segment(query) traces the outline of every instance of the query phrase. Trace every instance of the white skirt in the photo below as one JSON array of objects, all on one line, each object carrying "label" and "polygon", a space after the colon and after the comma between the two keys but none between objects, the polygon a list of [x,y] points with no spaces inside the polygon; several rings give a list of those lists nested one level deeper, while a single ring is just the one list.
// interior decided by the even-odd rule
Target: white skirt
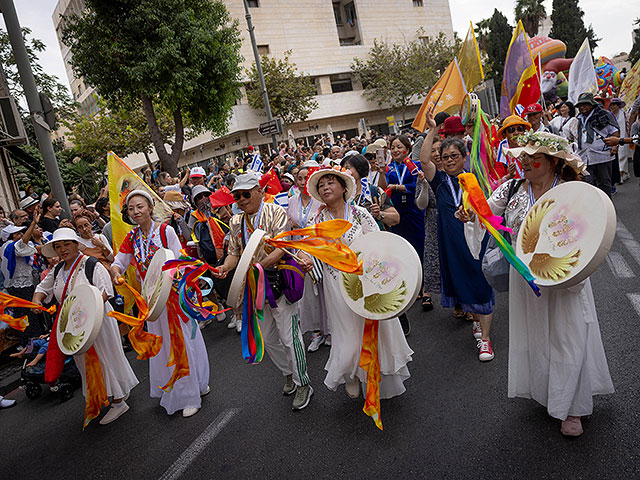
[{"label": "white skirt", "polygon": [[544,289],[541,297],[536,297],[526,282],[512,268],[510,273],[509,298],[509,352],[508,397],[530,398],[545,406],[552,417],[564,420],[569,416],[589,416],[593,410],[593,395],[614,393],[614,390],[600,333],[593,295],[589,279],[574,287],[556,290]]},{"label": "white skirt", "polygon": [[323,282],[316,283],[315,285],[309,274],[306,274],[304,284],[304,294],[299,302],[300,314],[300,321],[301,331],[303,334],[310,331],[320,331],[325,335],[330,333],[328,330],[323,287]]},{"label": "white skirt", "polygon": [[[123,398],[139,383],[124,353],[121,339],[116,320],[106,314],[113,310],[109,302],[105,302],[105,312],[101,329],[93,345],[99,358],[103,378],[108,396],[117,399]],[[86,397],[86,378],[84,354],[74,356],[75,363],[82,377],[83,393]]]},{"label": "white skirt", "polygon": [[194,339],[191,338],[192,332],[192,322],[185,323],[180,321],[189,363],[189,375],[178,380],[171,392],[166,392],[161,389],[169,380],[175,367],[167,367],[171,348],[171,344],[167,313],[166,308],[156,322],[147,322],[148,331],[163,338],[162,346],[158,354],[149,360],[150,393],[151,398],[161,398],[160,404],[170,416],[177,411],[187,408],[201,408],[201,392],[205,391],[209,383],[209,363],[206,348],[200,329],[196,327],[196,334]]},{"label": "white skirt", "polygon": [[[326,305],[331,333],[331,349],[329,358],[325,367],[327,373],[324,384],[330,389],[335,391],[340,384],[353,381],[356,377],[360,379],[366,392],[366,384],[367,374],[359,365],[365,319],[352,312],[344,301],[340,292],[339,281],[330,275],[325,266],[324,285]],[[391,320],[381,321],[379,327],[379,359],[381,371],[380,398],[390,398],[405,393],[404,381],[410,377],[407,365],[412,359],[413,352],[406,341],[398,317]]]}]

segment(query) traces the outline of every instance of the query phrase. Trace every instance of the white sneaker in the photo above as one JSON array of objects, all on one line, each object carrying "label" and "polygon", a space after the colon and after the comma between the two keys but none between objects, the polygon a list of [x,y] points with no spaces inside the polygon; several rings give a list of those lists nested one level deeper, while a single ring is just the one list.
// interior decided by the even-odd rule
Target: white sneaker
[{"label": "white sneaker", "polygon": [[331,347],[331,335],[329,334],[324,337],[324,345],[330,347]]},{"label": "white sneaker", "polygon": [[223,312],[216,315],[216,320],[219,322],[221,322],[225,320],[226,318],[226,312]]},{"label": "white sneaker", "polygon": [[323,335],[320,333],[313,332],[312,336],[311,341],[308,347],[308,352],[314,352],[318,350],[320,346],[324,343],[325,339]]},{"label": "white sneaker", "polygon": [[209,384],[204,391],[200,393],[200,396],[203,397],[209,394],[211,390]]},{"label": "white sneaker", "polygon": [[112,404],[111,407],[107,413],[98,423],[102,425],[106,425],[114,421],[129,410],[129,406],[124,401],[116,404]]},{"label": "white sneaker", "polygon": [[348,396],[353,399],[357,399],[360,395],[360,382],[359,378],[355,377],[352,381],[345,382],[345,389]]},{"label": "white sneaker", "polygon": [[234,315],[232,315],[229,322],[227,326],[228,329],[231,329],[236,328],[236,316]]},{"label": "white sneaker", "polygon": [[236,319],[236,331],[237,333],[241,333],[242,327],[242,321],[240,319]]},{"label": "white sneaker", "polygon": [[213,318],[210,316],[208,319],[203,321],[199,322],[199,329],[201,330],[213,322]]},{"label": "white sneaker", "polygon": [[474,321],[472,324],[473,335],[476,340],[477,340],[481,339],[482,335],[481,325],[479,321]]},{"label": "white sneaker", "polygon": [[12,400],[6,399],[1,396],[0,397],[0,408],[10,408],[16,405],[16,400]]},{"label": "white sneaker", "polygon": [[192,407],[188,407],[188,408],[183,409],[183,417],[185,418],[190,417],[196,414],[199,410],[199,408]]}]

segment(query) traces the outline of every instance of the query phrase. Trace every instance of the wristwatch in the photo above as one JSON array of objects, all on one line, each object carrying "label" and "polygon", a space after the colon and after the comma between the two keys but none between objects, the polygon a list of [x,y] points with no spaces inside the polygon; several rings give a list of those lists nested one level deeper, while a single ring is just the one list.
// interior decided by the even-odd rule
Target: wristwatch
[{"label": "wristwatch", "polygon": [[386,213],[382,212],[380,214],[380,220],[384,220],[385,216],[385,214]]},{"label": "wristwatch", "polygon": [[623,145],[625,144],[624,139],[622,136],[619,140],[619,145]]}]

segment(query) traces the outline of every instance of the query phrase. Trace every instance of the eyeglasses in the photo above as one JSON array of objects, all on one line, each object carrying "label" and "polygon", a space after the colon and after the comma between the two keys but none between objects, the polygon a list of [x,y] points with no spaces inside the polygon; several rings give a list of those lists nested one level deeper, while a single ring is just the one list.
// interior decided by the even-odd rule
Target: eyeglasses
[{"label": "eyeglasses", "polygon": [[454,160],[454,161],[462,156],[461,154],[454,154],[450,155],[443,155],[442,154],[441,159],[445,161],[449,159]]},{"label": "eyeglasses", "polygon": [[233,193],[233,197],[236,201],[240,200],[240,198],[248,199],[251,197],[252,193],[249,191],[245,191],[243,192],[239,192]]},{"label": "eyeglasses", "polygon": [[526,127],[523,125],[520,125],[516,126],[511,126],[506,129],[506,132],[510,134],[511,134],[517,131],[520,132],[524,132],[526,131]]}]

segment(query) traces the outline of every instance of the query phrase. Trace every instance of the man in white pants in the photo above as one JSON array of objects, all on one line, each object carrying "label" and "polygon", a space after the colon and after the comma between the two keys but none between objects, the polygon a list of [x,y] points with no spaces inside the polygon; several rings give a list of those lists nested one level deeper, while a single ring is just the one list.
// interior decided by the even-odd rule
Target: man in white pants
[{"label": "man in white pants", "polygon": [[[313,393],[307,372],[304,344],[300,329],[297,303],[290,304],[283,294],[276,300],[277,308],[273,308],[265,301],[264,319],[260,324],[266,350],[271,360],[287,379],[282,394],[289,395],[296,393],[291,408],[298,410],[305,408],[308,404]],[[251,172],[238,176],[231,192],[243,213],[232,216],[230,224],[230,237],[228,254],[223,265],[218,268],[217,276],[223,278],[236,267],[243,251],[254,229],[265,230],[268,236],[273,237],[287,230],[288,218],[285,209],[277,205],[264,202],[264,194],[260,187],[257,176]],[[261,246],[254,260],[266,270],[275,267],[282,258],[285,252],[281,249],[270,249],[269,253]]]}]

